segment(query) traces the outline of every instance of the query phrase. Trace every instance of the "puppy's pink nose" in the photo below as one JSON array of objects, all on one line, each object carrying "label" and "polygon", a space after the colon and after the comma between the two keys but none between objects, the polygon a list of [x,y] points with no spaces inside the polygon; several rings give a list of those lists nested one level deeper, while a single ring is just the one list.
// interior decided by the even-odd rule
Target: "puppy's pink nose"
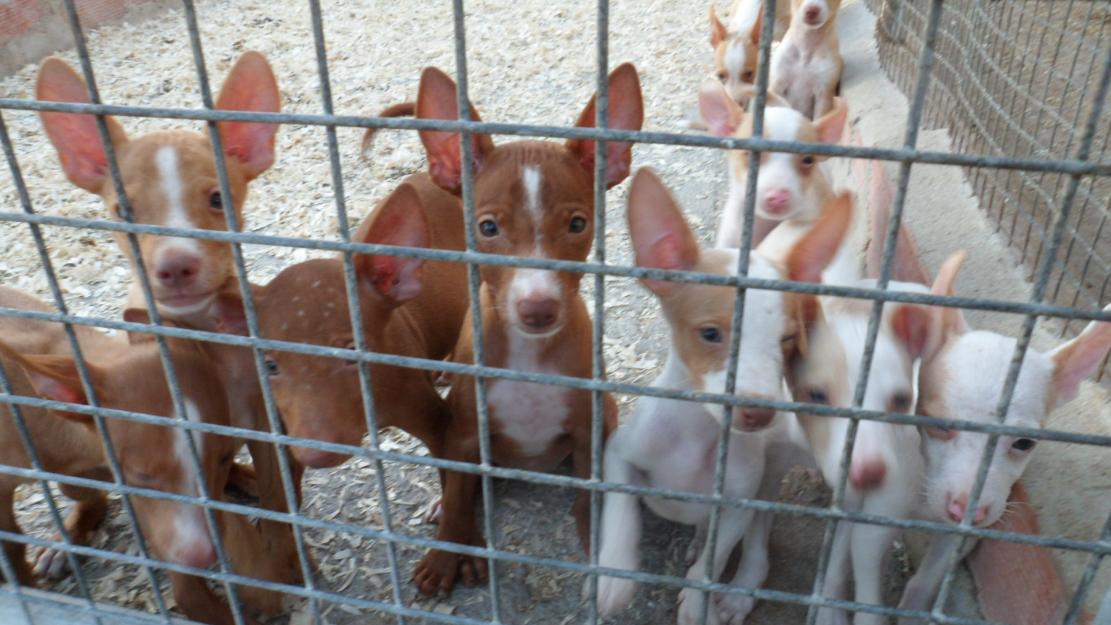
[{"label": "puppy's pink nose", "polygon": [[768,213],[775,215],[780,215],[784,214],[790,209],[792,198],[791,192],[785,188],[774,188],[767,192],[764,197],[764,204]]},{"label": "puppy's pink nose", "polygon": [[[960,523],[963,519],[966,512],[968,496],[967,494],[962,494],[957,497],[951,499],[948,505],[947,513],[949,517],[953,522]],[[978,525],[986,519],[990,505],[980,505],[973,516],[972,521],[974,525]]]},{"label": "puppy's pink nose", "polygon": [[206,539],[202,540],[194,540],[177,548],[173,560],[181,565],[194,567],[204,569],[215,563],[217,558],[214,547],[211,541]]},{"label": "puppy's pink nose", "polygon": [[541,333],[551,328],[558,321],[559,311],[559,301],[553,298],[543,297],[544,298],[524,299],[517,302],[516,309],[519,317],[526,331],[534,333]]},{"label": "puppy's pink nose", "polygon": [[811,24],[815,23],[819,20],[821,13],[820,8],[812,5],[806,8],[804,12],[804,17],[807,22]]},{"label": "puppy's pink nose", "polygon": [[771,422],[775,415],[775,410],[770,408],[750,407],[738,407],[734,409],[734,420],[740,427],[743,431],[754,431],[767,427]]},{"label": "puppy's pink nose", "polygon": [[163,286],[174,288],[182,288],[190,286],[195,281],[200,269],[201,260],[198,256],[186,253],[172,253],[163,258],[156,269],[156,277]]},{"label": "puppy's pink nose", "polygon": [[867,490],[875,488],[882,484],[886,473],[886,465],[881,459],[868,459],[866,460],[852,462],[850,466],[850,473],[849,477],[851,485],[860,490]]}]

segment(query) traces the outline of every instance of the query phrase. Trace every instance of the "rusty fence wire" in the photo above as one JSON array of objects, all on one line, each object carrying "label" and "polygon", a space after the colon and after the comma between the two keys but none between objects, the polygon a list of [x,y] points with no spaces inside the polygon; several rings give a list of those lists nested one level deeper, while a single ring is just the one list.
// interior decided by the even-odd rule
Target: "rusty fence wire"
[{"label": "rusty fence wire", "polygon": [[[809,624],[819,605],[945,623],[983,625],[986,621],[946,614],[943,609],[957,562],[951,558],[940,598],[929,613],[823,598],[820,587],[837,524],[845,521],[956,535],[964,540],[989,538],[1090,554],[1094,567],[1111,552],[1107,539],[1078,540],[976,527],[972,524],[997,439],[1003,435],[1111,447],[1111,436],[1007,425],[1003,421],[1037,320],[1111,320],[1099,307],[1108,300],[1107,240],[1101,238],[1111,164],[1105,160],[1108,123],[1104,108],[1111,80],[1111,57],[1103,40],[1106,19],[1094,39],[1069,37],[1073,16],[1107,10],[1093,2],[969,2],[936,0],[872,2],[883,29],[882,57],[912,102],[902,147],[889,149],[770,141],[761,139],[775,2],[766,3],[751,139],[721,139],[700,135],[607,129],[609,1],[597,2],[597,127],[593,129],[471,122],[468,115],[465,1],[452,1],[459,121],[437,121],[333,115],[321,3],[309,0],[323,107],[319,114],[268,114],[215,110],[192,1],[182,2],[202,97],[197,109],[174,109],[101,103],[74,0],[65,5],[91,104],[71,104],[0,98],[0,144],[22,206],[0,208],[0,220],[25,225],[37,244],[56,312],[0,308],[0,315],[64,323],[85,389],[93,389],[74,326],[148,332],[156,337],[174,405],[185,406],[165,339],[190,339],[251,348],[265,403],[268,432],[180,420],[172,424],[185,431],[220,434],[276,445],[285,501],[297,502],[287,447],[292,445],[365,458],[376,467],[381,523],[358,525],[304,516],[292,503],[287,510],[267,510],[225,501],[202,489],[196,496],[168,493],[126,483],[104,425],[107,419],[165,425],[166,417],[100,407],[91,391],[88,406],[12,394],[7,373],[0,371],[0,402],[7,404],[31,460],[29,469],[0,463],[0,474],[31,480],[40,487],[61,538],[54,540],[0,531],[0,540],[56,548],[69,556],[86,614],[107,625],[118,622],[119,614],[95,603],[78,556],[141,566],[149,582],[156,614],[136,619],[169,624],[175,620],[157,582],[166,571],[200,576],[223,586],[237,624],[245,623],[236,587],[258,587],[309,599],[311,622],[322,624],[325,603],[373,611],[382,622],[503,623],[498,562],[530,564],[589,575],[589,596],[596,594],[599,573],[674,588],[687,587],[809,606]],[[335,129],[342,126],[460,131],[465,154],[475,133],[596,139],[596,173],[604,172],[606,140],[816,154],[899,162],[895,197],[877,289],[755,279],[747,275],[751,237],[743,242],[736,277],[611,265],[605,260],[605,177],[596,174],[596,236],[593,261],[583,263],[491,255],[475,251],[472,159],[463,157],[463,204],[468,233],[465,252],[351,243]],[[617,383],[605,379],[602,318],[594,319],[592,379],[488,367],[483,358],[478,266],[483,264],[552,269],[594,275],[594,311],[604,311],[606,276],[645,278],[724,285],[737,289],[731,335],[739,335],[746,288],[863,298],[874,301],[854,407],[846,408]],[[722,441],[730,435],[734,406],[754,406],[851,419],[841,466],[850,458],[858,421],[869,420],[988,433],[989,438],[964,520],[959,525],[848,512],[841,508],[846,482],[835,485],[832,506],[818,507],[724,496],[725,444],[718,444],[713,493],[697,493],[606,482],[601,479],[603,391],[722,404]],[[241,232],[232,203],[224,202],[227,232],[134,224],[103,115],[205,120],[213,146],[222,196],[231,197],[216,121],[244,120],[324,126],[335,193],[340,241],[312,240]],[[716,541],[720,508],[735,507],[816,518],[827,522],[813,593],[795,593],[598,567],[599,496],[609,490],[713,505],[708,541]],[[152,321],[150,325],[70,314],[40,232],[44,226],[119,231],[136,252],[138,233],[178,236],[231,243],[249,336],[191,330],[160,323],[146,271],[136,272]],[[1022,314],[1025,318],[993,424],[861,409],[884,302],[906,302]],[[963,167],[1028,264],[1035,289],[1028,303],[886,291],[912,169],[917,162]],[[372,253],[467,263],[476,345],[476,364],[469,365],[366,351],[352,260],[355,253]],[[68,218],[39,213],[32,204],[3,119],[4,109],[96,113],[124,221]],[[338,251],[344,262],[347,299],[356,338],[352,349],[261,339],[241,247],[244,243]],[[519,380],[593,391],[593,474],[587,479],[495,466],[489,455],[489,414],[482,399],[488,379]],[[378,444],[370,363],[476,376],[481,462],[473,464],[389,451]],[[370,442],[357,447],[286,436],[269,385],[264,351],[279,350],[358,362]],[[585,489],[591,492],[591,551],[586,563],[513,552],[498,545],[493,478]],[[385,479],[387,461],[467,472],[481,476],[486,545],[460,545],[410,535],[394,524]],[[490,617],[484,620],[414,608],[404,602],[397,546],[431,547],[490,559],[489,585]],[[316,588],[303,530],[326,529],[382,541],[389,549],[391,600],[383,601]],[[112,482],[44,471],[21,415],[28,406],[92,415],[104,441]],[[219,559],[215,570],[203,570],[155,559],[146,548],[129,500],[133,495],[204,506]],[[241,514],[292,525],[304,586],[271,582],[234,573],[219,537],[215,512]],[[134,555],[75,545],[67,535],[49,482],[118,492],[140,550]],[[972,53],[985,37],[1005,37],[1016,28],[1033,31],[1039,50],[1014,49],[1002,56]],[[9,581],[0,592],[18,598],[30,623],[33,604],[54,601],[15,584],[12,564],[0,549],[0,570]],[[954,150],[942,152],[917,148],[921,128],[945,122],[954,130]],[[752,226],[757,158],[753,158],[744,221]],[[735,383],[739,346],[730,347],[726,387]],[[1022,72],[1046,54],[1054,58],[1051,71]],[[1078,606],[1091,587],[1090,575],[1077,589],[1073,601]],[[1054,99],[1026,97],[1041,90],[1054,94]],[[195,448],[191,470],[201,471]]]}]

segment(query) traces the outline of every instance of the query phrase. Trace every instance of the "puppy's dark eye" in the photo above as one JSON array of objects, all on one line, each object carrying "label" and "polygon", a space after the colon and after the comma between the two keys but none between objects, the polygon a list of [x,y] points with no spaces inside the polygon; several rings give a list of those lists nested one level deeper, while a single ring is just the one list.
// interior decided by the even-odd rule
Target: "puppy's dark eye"
[{"label": "puppy's dark eye", "polygon": [[807,397],[810,403],[819,404],[829,404],[829,399],[827,393],[820,389],[810,389],[807,393]]},{"label": "puppy's dark eye", "polygon": [[587,224],[586,219],[580,216],[574,216],[569,223],[569,232],[576,234],[581,233],[585,231]]},{"label": "puppy's dark eye", "polygon": [[210,194],[209,199],[209,207],[213,209],[218,211],[222,210],[223,206],[222,197],[220,191],[215,191]]},{"label": "puppy's dark eye", "polygon": [[[357,366],[360,360],[356,359],[344,359],[345,364],[352,366]],[[356,346],[353,340],[344,347],[347,349],[352,350],[356,350]]]},{"label": "puppy's dark eye", "polygon": [[269,376],[276,376],[280,374],[280,370],[278,364],[273,359],[267,358],[265,361],[265,365],[267,372]]},{"label": "puppy's dark eye", "polygon": [[478,226],[481,234],[488,238],[497,236],[499,233],[499,229],[497,223],[491,219],[485,219],[480,222]]},{"label": "puppy's dark eye", "polygon": [[743,82],[750,83],[754,82],[755,76],[753,71],[746,71],[742,73],[741,78]]},{"label": "puppy's dark eye", "polygon": [[1013,450],[1020,452],[1026,452],[1032,450],[1036,445],[1036,441],[1029,438],[1021,438],[1014,441],[1011,446]]},{"label": "puppy's dark eye", "polygon": [[890,402],[889,411],[901,413],[907,413],[911,408],[911,398],[909,394],[905,393],[896,393],[892,398]]},{"label": "puppy's dark eye", "polygon": [[709,343],[721,343],[723,339],[721,331],[718,327],[708,326],[699,329],[699,334],[702,340]]},{"label": "puppy's dark eye", "polygon": [[815,157],[811,155],[804,155],[800,160],[801,164],[805,166],[811,166],[815,164]]},{"label": "puppy's dark eye", "polygon": [[726,82],[728,75],[726,71],[720,71],[717,73],[717,77],[722,83]]}]

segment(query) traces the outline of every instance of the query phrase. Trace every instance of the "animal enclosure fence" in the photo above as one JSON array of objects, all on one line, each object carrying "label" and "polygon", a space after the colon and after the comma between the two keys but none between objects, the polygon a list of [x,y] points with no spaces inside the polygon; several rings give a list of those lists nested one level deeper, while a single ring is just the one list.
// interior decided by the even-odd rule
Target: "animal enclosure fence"
[{"label": "animal enclosure fence", "polygon": [[[928,125],[949,128],[955,151],[1042,158],[1074,152],[1080,145],[1084,119],[1090,117],[1107,53],[1111,14],[1107,5],[1099,2],[988,2],[959,0],[947,3],[943,27],[938,36],[933,86],[927,96],[924,118]],[[1031,280],[1050,243],[1060,195],[1068,186],[1068,177],[1053,173],[965,168],[983,211],[1018,254]],[[1096,306],[1107,300],[1111,283],[1111,238],[1103,231],[1111,189],[1106,178],[1089,177],[1077,187],[1078,202],[1065,227],[1065,249],[1052,270],[1048,300],[1070,306]],[[923,0],[869,0],[869,5],[879,16],[880,59],[894,82],[909,94],[915,79],[916,60],[924,44],[922,34],[930,3]],[[1111,119],[1097,120],[1090,159],[1100,161],[1106,157],[1111,129]],[[1076,324],[1065,322],[1063,333],[1079,332]]]},{"label": "animal enclosure fence", "polygon": [[[22,207],[0,211],[0,221],[25,224],[38,249],[57,313],[0,309],[2,315],[65,323],[74,352],[81,354],[72,325],[151,333],[158,336],[174,402],[184,405],[162,338],[184,338],[252,348],[266,404],[270,433],[181,421],[173,425],[189,431],[228,434],[278,446],[286,500],[295,501],[286,448],[292,445],[363,457],[376,466],[381,524],[357,525],[307,517],[295,510],[273,512],[201,496],[176,495],[124,484],[117,459],[109,452],[113,483],[47,472],[34,460],[31,470],[0,464],[0,473],[35,480],[42,489],[62,541],[0,532],[0,540],[57,548],[68,554],[88,613],[109,624],[117,615],[95,604],[76,556],[115,560],[141,566],[149,577],[157,611],[149,622],[170,623],[170,611],[155,580],[158,571],[186,572],[211,579],[234,597],[236,585],[270,588],[309,599],[311,622],[323,623],[323,604],[345,605],[379,614],[384,622],[505,623],[497,569],[489,577],[489,619],[478,619],[412,608],[404,601],[396,545],[413,545],[481,556],[494,562],[531,564],[588,575],[592,594],[599,573],[675,588],[688,587],[813,606],[828,605],[889,615],[912,616],[901,609],[822,598],[819,591],[836,524],[848,521],[998,540],[1091,553],[1091,573],[1111,551],[1106,535],[1087,541],[1015,533],[970,525],[991,458],[986,453],[964,523],[957,525],[846,512],[840,505],[847,484],[838,484],[830,508],[724,497],[725,446],[717,453],[715,492],[709,495],[609,483],[601,480],[601,392],[718,403],[723,406],[722,438],[729,435],[733,406],[798,409],[853,423],[841,464],[846,464],[860,419],[989,433],[990,450],[1003,435],[1111,447],[1111,437],[1003,425],[1022,361],[1038,319],[1111,320],[1100,308],[1109,272],[1099,252],[1111,164],[1104,160],[1109,119],[1103,112],[1111,79],[1111,58],[1102,39],[1073,42],[1054,18],[1035,34],[1031,29],[1042,3],[888,2],[878,8],[891,42],[885,55],[912,101],[903,147],[892,149],[767,141],[760,138],[774,3],[768,3],[754,111],[754,139],[719,139],[700,135],[606,129],[609,2],[601,0],[597,8],[597,129],[469,121],[466,25],[463,0],[452,2],[460,120],[452,122],[335,115],[321,5],[311,0],[312,23],[323,108],[319,114],[268,114],[215,110],[192,1],[182,2],[203,102],[200,108],[167,108],[102,103],[74,1],[65,3],[91,104],[71,104],[12,98],[0,98],[0,139]],[[606,278],[645,278],[724,285],[738,289],[762,289],[863,298],[874,302],[863,369],[870,367],[883,302],[910,302],[1025,315],[1025,320],[1003,393],[998,423],[992,424],[658,388],[606,380],[603,353],[604,315],[595,314],[592,380],[487,367],[479,349],[475,366],[369,352],[356,322],[354,350],[261,339],[242,251],[243,244],[333,251],[344,255],[351,318],[358,319],[352,254],[371,253],[467,263],[473,313],[479,319],[477,265],[488,264],[568,271],[594,275],[594,311],[605,310]],[[468,238],[466,252],[358,244],[350,242],[336,127],[450,130],[462,133],[465,152],[474,133],[598,140],[596,172],[605,172],[605,140],[724,149],[737,148],[884,160],[900,165],[880,284],[871,289],[752,279],[741,265],[738,278],[652,270],[607,263],[604,177],[597,174],[594,260],[583,263],[501,256],[475,252],[471,160],[464,159],[463,192]],[[233,208],[225,206],[228,232],[133,224],[123,201],[124,222],[56,216],[35,211],[3,118],[3,110],[53,111],[205,121],[213,144],[223,196],[230,197],[216,122],[238,120],[325,127],[340,241],[243,233]],[[591,390],[594,394],[593,475],[587,480],[494,466],[488,453],[489,415],[480,401],[481,464],[468,464],[391,451],[379,445],[369,380],[371,363],[477,376],[480,398],[485,380],[509,379]],[[600,569],[597,555],[600,495],[611,490],[715,505],[708,541],[716,541],[719,507],[730,506],[817,518],[827,523],[814,593],[804,594],[743,587],[658,574]],[[250,333],[247,337],[190,330],[159,324],[141,324],[70,314],[41,232],[44,227],[93,229],[125,233],[133,250],[139,233],[189,237],[231,243]],[[138,556],[74,545],[67,539],[47,481],[108,490],[127,498],[135,495],[202,505],[210,514],[218,510],[292,524],[306,581],[304,587],[276,584],[232,573],[222,549],[217,571],[198,570],[157,560],[142,550]],[[1030,302],[1017,302],[887,291],[896,234],[904,213],[910,173],[916,162],[964,167],[986,198],[985,209],[1010,219],[1011,240],[1019,240],[1035,286]],[[265,371],[264,349],[358,361],[370,439],[368,447],[351,447],[285,436]],[[586,563],[521,554],[499,546],[494,477],[591,491],[591,551]],[[391,515],[385,463],[404,463],[469,472],[482,476],[486,547],[466,546],[409,536]],[[971,71],[951,59],[989,25],[1004,33],[1013,24],[1027,24],[1026,41],[1046,39],[1045,50],[1094,49],[1086,71],[1069,72],[1055,109],[1029,101],[995,58],[960,58],[991,68],[992,75],[973,81]],[[392,600],[383,602],[315,587],[302,530],[326,529],[354,534],[389,545]],[[96,418],[160,424],[166,419],[133,412],[65,404],[12,394],[6,374],[0,374],[0,401],[9,405],[26,440],[19,407],[61,408]],[[922,150],[916,146],[922,125],[961,115],[960,107],[994,116],[953,125],[957,143],[952,153]],[[956,565],[954,560],[933,613],[917,615],[937,623],[985,623],[943,611]],[[47,599],[11,583],[0,590],[24,602],[26,619],[33,624],[32,606]],[[1065,622],[1076,624],[1094,576],[1088,574],[1073,596]],[[990,92],[962,95],[977,85],[1006,85],[1004,100],[1019,101],[1024,108],[1004,108]],[[110,143],[105,141],[113,185],[126,197]],[[750,175],[744,218],[752,225],[755,175]],[[138,272],[145,301],[153,311],[153,296],[144,272]],[[738,345],[730,348],[729,386],[737,375]],[[744,310],[739,296],[731,326],[736,336]],[[13,567],[0,550],[0,570],[12,581]],[[1019,55],[1002,63],[1018,67],[1033,61]],[[855,394],[859,406],[869,376],[863,375]],[[88,386],[88,368],[79,357],[79,373]],[[141,535],[133,513],[126,507],[136,536]],[[236,601],[231,601],[237,622],[244,622]],[[1005,128],[1002,140],[984,129]],[[1082,286],[1100,278],[1100,291]],[[1053,121],[1046,136],[1042,115]],[[1056,46],[1046,32],[1061,33]],[[473,326],[481,346],[482,326]]]}]

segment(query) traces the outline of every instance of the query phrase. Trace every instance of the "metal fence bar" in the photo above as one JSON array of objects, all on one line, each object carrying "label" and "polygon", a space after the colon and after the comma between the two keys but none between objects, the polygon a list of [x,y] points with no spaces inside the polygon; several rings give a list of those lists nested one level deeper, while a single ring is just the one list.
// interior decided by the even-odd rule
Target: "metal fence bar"
[{"label": "metal fence bar", "polygon": [[[904,148],[915,149],[933,67],[934,51],[944,0],[932,0],[926,26],[925,43],[920,56],[917,75],[918,79],[908,114],[904,139]],[[888,228],[885,237],[880,274],[876,284],[877,289],[886,290],[890,280],[897,241],[905,207],[912,163],[907,162],[900,165]],[[860,408],[863,404],[873,362],[874,353],[883,311],[884,302],[875,301],[871,308],[860,366],[860,375],[855,386],[852,407]],[[834,487],[831,507],[840,510],[843,506],[848,484],[849,469],[859,424],[859,419],[850,418],[839,462],[839,481]],[[815,596],[822,596],[834,539],[837,531],[837,521],[826,524],[813,591]],[[812,607],[807,614],[807,625],[815,625],[819,611]]]},{"label": "metal fence bar", "polygon": [[825,156],[842,156],[877,160],[949,165],[993,169],[1014,169],[1107,177],[1111,175],[1111,162],[1084,162],[1068,159],[1043,159],[925,150],[803,143],[750,138],[719,137],[697,134],[588,128],[458,120],[439,120],[294,113],[270,113],[245,111],[185,109],[181,108],[56,102],[13,98],[0,98],[0,109],[87,113],[91,114],[208,121],[250,121],[265,123],[367,128],[434,130],[529,137],[618,141],[682,146],[814,154]]},{"label": "metal fence bar", "polygon": [[[595,127],[601,129],[609,128],[608,68],[609,64],[609,0],[598,0],[596,20],[596,60]],[[596,263],[606,265],[606,173],[608,164],[605,140],[594,143],[594,255]],[[603,380],[606,374],[604,354],[605,306],[605,274],[594,274],[594,310],[592,330],[592,380]],[[605,415],[605,394],[594,390],[591,394],[591,462],[590,481],[601,482],[605,439],[604,425]],[[593,489],[590,493],[588,558],[591,565],[597,566],[600,558],[600,520],[603,494]],[[587,600],[588,621],[592,625],[598,623],[597,598],[599,578],[594,573],[588,579]]]},{"label": "metal fence bar", "polygon": [[[27,214],[34,211],[3,116],[0,114],[0,140],[21,205]],[[39,227],[33,224],[28,224],[31,234],[48,280],[55,303],[59,310],[64,310],[64,299],[53,273],[51,260]],[[68,542],[72,542],[61,516],[57,502],[46,479],[39,482],[51,515],[52,522],[62,537]],[[29,459],[36,469],[41,469],[41,462],[36,447],[30,437],[21,413],[13,407],[12,415]],[[86,602],[90,605],[95,604],[83,567],[77,559],[67,554],[67,563],[73,572],[78,588]],[[0,390],[10,394],[11,390],[10,380],[4,368],[0,364]],[[71,345],[76,344],[76,334],[71,324],[66,323],[63,326]],[[19,585],[14,575],[7,576],[13,583]]]},{"label": "metal fence bar", "polygon": [[[476,209],[474,195],[474,137],[472,132],[460,131],[461,175],[461,194],[464,211],[465,245],[468,252],[477,250],[476,229]],[[454,30],[458,117],[459,121],[471,119],[466,49],[464,0],[453,0],[453,26]],[[478,264],[468,263],[468,292],[473,339],[473,357],[476,364],[483,367],[486,363],[484,328],[480,293],[481,279]],[[489,409],[486,399],[487,391],[485,380],[480,376],[474,377],[480,460],[482,468],[492,467],[492,458]],[[496,550],[497,538],[494,517],[494,493],[492,479],[484,472],[481,479],[482,504],[487,551]],[[492,623],[501,623],[500,592],[496,562],[492,557],[488,561],[488,579],[491,608]]]},{"label": "metal fence bar", "polygon": [[[579,573],[629,578],[640,582],[677,587],[688,587],[706,591],[727,594],[744,594],[771,601],[811,606],[814,600],[811,596],[765,589],[745,589],[722,583],[711,583],[688,580],[683,578],[618,569],[601,568],[594,570],[585,565],[563,560],[536,558],[506,552],[503,560],[524,564],[539,564]],[[439,622],[490,625],[491,621],[482,621],[471,618],[398,607],[391,603],[359,598],[327,591],[308,591],[303,586],[286,585],[233,574],[225,574],[159,562],[159,566],[168,570],[198,575],[212,580],[258,587],[305,597],[314,595],[321,599],[340,604],[423,618]],[[79,554],[100,556],[107,560],[128,563],[140,562],[141,558],[117,552],[104,551],[0,531],[0,539],[36,545],[53,546]],[[926,616],[925,612],[864,604],[843,600],[826,600],[828,605],[838,608],[900,617],[919,618]],[[995,622],[972,618],[946,617],[944,623],[958,625],[1006,625]],[[487,553],[479,548],[471,548],[475,553]]]},{"label": "metal fence bar", "polygon": [[[1074,202],[1080,178],[1075,176],[1069,182],[1054,229],[1049,250],[1043,259],[1030,301],[1040,302],[1045,296],[1054,261],[1063,240],[1064,226],[1067,221]],[[1037,319],[1037,315],[1028,315],[1024,321],[1022,330],[1013,355],[997,409],[997,421],[1001,422],[1005,420],[1017,383],[1019,373],[1027,351]],[[1077,154],[1079,160],[1084,160],[1088,157],[1111,81],[1111,54],[1105,62],[1097,91]],[[998,439],[998,435],[989,435],[983,451],[976,478],[961,525],[970,525],[977,510]],[[966,539],[962,538],[948,557],[948,568],[933,609],[934,614],[943,614],[945,604],[951,589],[961,551]]]},{"label": "metal fence bar", "polygon": [[[337,213],[337,225],[341,241],[350,242],[350,232],[336,130],[334,126],[326,126],[329,159]],[[359,289],[352,252],[343,252],[343,260],[345,288],[356,351],[367,351],[367,345],[358,293]],[[333,114],[333,107],[325,41],[322,22],[323,18],[319,0],[310,0],[323,111],[327,115]],[[358,371],[360,388],[371,449],[376,451],[381,450],[376,406],[373,394],[370,364],[365,361],[358,361]],[[384,531],[392,533],[393,522],[384,464],[380,458],[375,458],[373,462]],[[394,604],[399,608],[403,607],[402,582],[396,543],[387,540],[386,548],[390,571]],[[397,625],[405,625],[404,614],[397,613]],[[323,617],[313,614],[319,622]],[[306,560],[305,567],[306,574],[309,570]],[[306,587],[310,578],[306,575]]]},{"label": "metal fence bar", "polygon": [[[758,139],[763,137],[771,50],[775,21],[776,2],[764,2],[757,66],[756,91],[752,103],[752,136]],[[748,168],[743,213],[742,237],[736,267],[736,275],[743,278],[748,276],[755,224],[755,197],[761,151],[753,149]],[[746,288],[739,285],[736,290],[730,324],[730,343],[723,391],[735,396],[739,361]],[[716,447],[714,477],[712,491],[714,496],[719,498],[724,494],[725,474],[734,417],[732,406],[723,403],[718,443]],[[705,580],[715,582],[715,560],[721,520],[721,505],[713,505],[707,528]],[[711,594],[704,593],[700,621],[702,625],[708,625]]]}]

